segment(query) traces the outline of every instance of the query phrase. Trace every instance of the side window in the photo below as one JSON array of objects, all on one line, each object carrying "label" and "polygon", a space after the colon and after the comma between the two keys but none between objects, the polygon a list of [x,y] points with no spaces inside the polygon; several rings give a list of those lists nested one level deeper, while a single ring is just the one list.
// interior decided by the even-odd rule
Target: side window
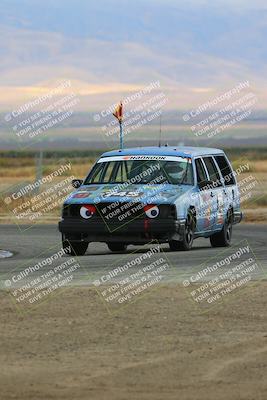
[{"label": "side window", "polygon": [[204,157],[203,160],[206,166],[209,175],[210,181],[212,181],[214,185],[214,187],[222,186],[219,173],[212,157]]},{"label": "side window", "polygon": [[201,160],[202,159],[196,159],[195,161],[197,176],[197,182],[198,184],[202,182],[207,181],[208,178],[207,177],[205,169]]},{"label": "side window", "polygon": [[113,162],[105,162],[96,164],[95,168],[93,170],[89,176],[90,177],[86,179],[86,183],[106,183],[110,182],[112,178],[115,165],[116,161],[111,161]]},{"label": "side window", "polygon": [[235,181],[233,173],[225,156],[221,155],[215,157],[217,163],[219,167],[225,183],[225,185],[231,185],[235,184]]},{"label": "side window", "polygon": [[105,163],[100,163],[96,164],[93,170],[89,176],[90,176],[90,179],[86,179],[86,182],[94,183],[98,183],[100,180],[100,178],[103,173],[103,171],[105,167]]}]

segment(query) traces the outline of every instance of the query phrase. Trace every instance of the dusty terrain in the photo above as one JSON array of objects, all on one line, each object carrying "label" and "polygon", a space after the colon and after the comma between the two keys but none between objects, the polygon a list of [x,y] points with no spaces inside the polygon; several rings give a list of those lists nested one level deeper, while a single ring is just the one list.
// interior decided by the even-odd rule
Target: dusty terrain
[{"label": "dusty terrain", "polygon": [[262,281],[223,304],[204,314],[195,309],[189,300],[184,288],[178,285],[163,286],[113,316],[109,314],[95,290],[87,287],[70,288],[30,313],[24,316],[17,313],[6,292],[0,291],[1,305],[1,336],[0,359],[2,368],[1,379],[1,398],[5,400],[12,399],[28,400],[33,399],[101,399],[120,400],[125,399],[160,400],[167,399],[206,400],[213,399],[250,400],[267,399],[267,321],[266,317],[267,297],[267,282]]}]

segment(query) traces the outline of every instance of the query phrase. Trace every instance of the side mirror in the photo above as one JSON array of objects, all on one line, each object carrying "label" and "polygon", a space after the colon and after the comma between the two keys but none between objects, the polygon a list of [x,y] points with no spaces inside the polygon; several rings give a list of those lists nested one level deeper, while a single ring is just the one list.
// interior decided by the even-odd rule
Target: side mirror
[{"label": "side mirror", "polygon": [[78,188],[82,185],[83,181],[84,180],[78,179],[73,179],[71,182],[72,186],[77,189]]},{"label": "side mirror", "polygon": [[205,181],[203,181],[198,184],[199,189],[201,190],[205,190],[214,189],[214,182],[209,180]]}]

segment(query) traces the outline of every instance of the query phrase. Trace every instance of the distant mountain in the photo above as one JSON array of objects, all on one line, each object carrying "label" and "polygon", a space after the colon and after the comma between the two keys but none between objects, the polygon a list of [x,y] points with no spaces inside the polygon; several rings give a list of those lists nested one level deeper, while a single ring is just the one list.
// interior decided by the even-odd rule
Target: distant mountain
[{"label": "distant mountain", "polygon": [[160,81],[160,88],[168,99],[165,109],[189,110],[231,89],[240,82],[249,81],[251,91],[259,98],[255,108],[263,109],[267,101],[266,65],[267,57],[266,45],[267,29],[267,3],[262,0],[189,0],[185,1],[165,0],[100,0],[96,1],[78,0],[0,0],[0,57],[0,111],[8,112],[54,87],[59,80],[70,79],[72,83],[72,91],[81,99],[77,110],[84,111],[98,112],[154,81]]}]

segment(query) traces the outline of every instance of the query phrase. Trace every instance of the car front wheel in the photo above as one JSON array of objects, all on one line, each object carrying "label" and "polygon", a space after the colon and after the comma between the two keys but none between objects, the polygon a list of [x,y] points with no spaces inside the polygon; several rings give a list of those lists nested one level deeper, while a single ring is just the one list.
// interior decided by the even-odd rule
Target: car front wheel
[{"label": "car front wheel", "polygon": [[121,252],[126,250],[127,249],[127,245],[123,243],[117,242],[108,242],[107,245],[110,251],[111,250],[113,252]]},{"label": "car front wheel", "polygon": [[191,249],[193,244],[194,235],[195,227],[195,220],[194,215],[192,210],[191,209],[188,213],[185,225],[185,229],[182,241],[173,240],[169,241],[169,246],[171,251],[179,251],[177,250],[187,251]]}]

